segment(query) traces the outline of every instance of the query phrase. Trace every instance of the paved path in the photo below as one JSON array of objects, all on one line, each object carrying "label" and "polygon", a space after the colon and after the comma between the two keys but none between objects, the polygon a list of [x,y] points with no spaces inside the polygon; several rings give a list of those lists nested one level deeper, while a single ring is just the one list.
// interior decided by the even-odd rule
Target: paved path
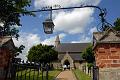
[{"label": "paved path", "polygon": [[66,70],[67,71],[62,71],[56,78],[56,80],[77,80],[75,76],[72,71]]}]

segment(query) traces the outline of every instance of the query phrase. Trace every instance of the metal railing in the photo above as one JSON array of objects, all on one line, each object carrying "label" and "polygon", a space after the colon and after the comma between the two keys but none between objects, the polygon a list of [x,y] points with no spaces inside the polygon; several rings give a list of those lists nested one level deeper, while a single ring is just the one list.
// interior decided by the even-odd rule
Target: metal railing
[{"label": "metal railing", "polygon": [[93,80],[99,80],[99,67],[97,66],[93,66]]},{"label": "metal railing", "polygon": [[21,62],[17,62],[11,63],[11,65],[9,69],[7,70],[10,70],[6,72],[8,72],[6,78],[6,79],[13,80],[48,80],[48,76],[49,66],[48,64],[44,64],[32,62],[27,63],[29,62],[19,61]]}]

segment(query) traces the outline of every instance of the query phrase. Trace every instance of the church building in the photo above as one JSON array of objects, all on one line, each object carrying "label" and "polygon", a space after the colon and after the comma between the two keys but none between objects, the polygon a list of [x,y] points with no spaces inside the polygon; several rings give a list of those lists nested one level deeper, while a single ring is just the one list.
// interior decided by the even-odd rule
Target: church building
[{"label": "church building", "polygon": [[54,62],[53,66],[55,67],[53,68],[62,68],[64,65],[69,66],[70,69],[81,68],[82,70],[82,66],[85,62],[85,61],[82,57],[82,52],[91,44],[89,43],[61,43],[60,40],[59,36],[57,36],[55,42],[55,49],[58,53],[58,61]]}]

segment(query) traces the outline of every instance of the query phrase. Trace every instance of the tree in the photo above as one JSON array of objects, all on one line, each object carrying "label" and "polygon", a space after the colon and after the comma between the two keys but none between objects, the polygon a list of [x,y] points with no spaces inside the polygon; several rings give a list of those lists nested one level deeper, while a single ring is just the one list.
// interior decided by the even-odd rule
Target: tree
[{"label": "tree", "polygon": [[[28,13],[27,7],[29,7],[31,2],[30,0],[0,0],[0,37],[3,36],[11,36],[16,38],[17,40],[19,36],[19,33],[18,35],[19,30],[15,28],[17,27],[14,26],[22,26],[20,22],[20,18],[23,14],[23,16],[26,15],[33,15],[33,13],[29,12]],[[16,47],[16,52],[15,56],[19,54],[23,50],[24,46],[22,44],[20,47]]]},{"label": "tree", "polygon": [[83,59],[84,59],[89,63],[93,63],[95,59],[93,49],[92,51],[92,46],[90,44],[90,46],[86,48],[86,49],[82,54]]},{"label": "tree", "polygon": [[29,0],[0,0],[0,24],[2,24],[0,27],[0,36],[15,36],[13,37],[17,38],[20,36],[18,34],[19,30],[18,30],[13,26],[17,26],[15,25],[20,26],[21,26],[20,21],[21,14],[22,15],[32,15],[32,13],[31,12],[27,12],[27,7],[30,6],[30,2],[32,1]]},{"label": "tree", "polygon": [[28,61],[35,62],[48,63],[50,63],[52,61],[57,60],[58,54],[53,48],[54,47],[40,44],[32,47],[31,47],[29,51],[28,52],[28,57],[27,55]]},{"label": "tree", "polygon": [[114,23],[114,29],[118,31],[120,31],[120,18],[119,19],[118,17]]}]

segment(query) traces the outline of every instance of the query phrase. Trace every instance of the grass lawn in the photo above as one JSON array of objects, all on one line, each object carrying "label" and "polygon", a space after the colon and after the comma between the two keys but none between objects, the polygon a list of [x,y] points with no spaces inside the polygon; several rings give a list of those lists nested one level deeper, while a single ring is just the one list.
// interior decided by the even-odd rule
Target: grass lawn
[{"label": "grass lawn", "polygon": [[[34,77],[34,80],[42,80],[42,75],[41,71],[38,75],[38,71],[26,70],[27,71],[23,70],[25,71],[20,72],[22,71],[16,73],[18,74],[16,74],[17,78],[16,76],[17,80],[25,80],[23,79],[28,80],[33,80]],[[48,75],[48,79],[51,80],[52,80],[62,71],[58,70],[51,70],[53,71],[49,71]],[[44,72],[43,76],[44,80],[47,80],[45,79],[46,77],[46,72]],[[22,73],[22,74],[21,75],[21,73]]]},{"label": "grass lawn", "polygon": [[73,71],[76,76],[78,80],[92,80],[92,78],[91,77],[87,75],[83,72],[78,69],[74,70]]}]

